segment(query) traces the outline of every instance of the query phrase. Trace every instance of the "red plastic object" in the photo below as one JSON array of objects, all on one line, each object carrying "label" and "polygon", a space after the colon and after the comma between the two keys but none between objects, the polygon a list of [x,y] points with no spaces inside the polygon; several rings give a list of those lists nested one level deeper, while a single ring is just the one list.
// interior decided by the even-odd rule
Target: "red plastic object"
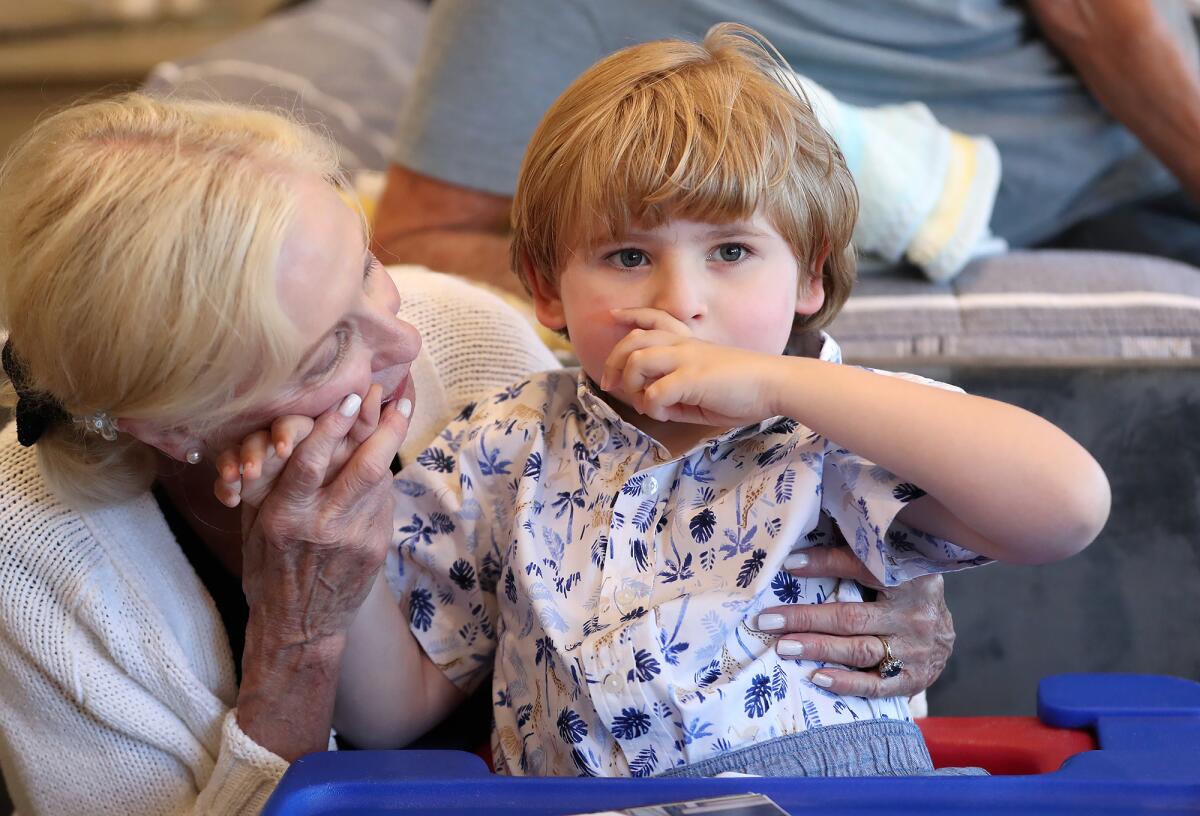
[{"label": "red plastic object", "polygon": [[923,733],[935,767],[982,767],[994,775],[1015,775],[1049,773],[1057,770],[1067,758],[1081,752],[1095,750],[1097,746],[1094,736],[1087,730],[1057,728],[1045,725],[1037,717],[993,716],[931,717],[914,720]]},{"label": "red plastic object", "polygon": [[477,744],[473,752],[484,760],[490,770],[494,772],[493,760],[490,741],[484,741]]}]

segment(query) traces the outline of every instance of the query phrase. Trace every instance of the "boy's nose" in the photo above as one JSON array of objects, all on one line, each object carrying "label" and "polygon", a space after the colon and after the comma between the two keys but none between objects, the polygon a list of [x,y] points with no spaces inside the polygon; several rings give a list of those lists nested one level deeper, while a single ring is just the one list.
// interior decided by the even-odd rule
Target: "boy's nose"
[{"label": "boy's nose", "polygon": [[685,323],[704,317],[707,312],[707,306],[703,292],[703,287],[684,265],[663,265],[658,281],[652,306]]}]

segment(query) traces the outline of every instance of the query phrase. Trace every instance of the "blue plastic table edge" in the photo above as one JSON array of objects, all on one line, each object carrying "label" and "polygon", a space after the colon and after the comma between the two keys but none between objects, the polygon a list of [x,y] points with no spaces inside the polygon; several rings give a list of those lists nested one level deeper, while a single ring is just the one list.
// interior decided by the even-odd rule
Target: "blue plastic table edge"
[{"label": "blue plastic table edge", "polygon": [[1094,730],[1100,748],[1072,757],[1055,773],[1025,776],[970,777],[830,778],[646,779],[517,778],[493,775],[479,756],[461,751],[369,751],[317,753],[293,762],[264,809],[263,816],[306,816],[324,814],[422,813],[432,816],[478,816],[485,813],[553,816],[748,792],[765,793],[790,813],[874,814],[900,812],[951,814],[1012,813],[1083,814],[1157,812],[1200,813],[1200,683],[1174,677],[1126,674],[1065,674],[1044,678],[1038,689],[1038,715],[1046,725]]}]

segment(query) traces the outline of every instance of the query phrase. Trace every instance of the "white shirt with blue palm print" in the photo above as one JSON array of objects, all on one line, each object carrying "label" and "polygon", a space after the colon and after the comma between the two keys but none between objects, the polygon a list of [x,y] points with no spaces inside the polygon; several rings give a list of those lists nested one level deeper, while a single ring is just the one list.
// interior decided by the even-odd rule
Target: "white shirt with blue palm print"
[{"label": "white shirt with blue palm print", "polygon": [[[727,432],[677,457],[614,413],[579,370],[558,370],[533,376],[469,407],[395,481],[398,500],[388,578],[429,658],[467,693],[494,671],[493,755],[498,772],[536,775],[646,776],[771,738],[829,725],[879,718],[910,719],[904,698],[869,699],[831,694],[806,679],[823,663],[778,658],[773,637],[748,626],[766,606],[862,600],[856,583],[831,579],[798,579],[781,568],[791,551],[832,541],[833,521],[880,582],[890,585],[932,572],[960,569],[988,559],[892,522],[899,510],[922,491],[784,417]],[[821,358],[840,363],[840,349],[826,337]],[[939,386],[915,375],[896,375]]]}]

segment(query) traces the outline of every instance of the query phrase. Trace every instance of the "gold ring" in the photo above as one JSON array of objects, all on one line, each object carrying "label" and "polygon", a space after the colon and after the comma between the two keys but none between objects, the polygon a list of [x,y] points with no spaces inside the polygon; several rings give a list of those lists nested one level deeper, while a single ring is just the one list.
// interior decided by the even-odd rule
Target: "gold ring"
[{"label": "gold ring", "polygon": [[877,665],[876,669],[881,678],[885,679],[894,677],[900,674],[904,667],[903,661],[893,656],[888,640],[884,636],[876,635],[884,647],[885,653],[884,659]]}]

